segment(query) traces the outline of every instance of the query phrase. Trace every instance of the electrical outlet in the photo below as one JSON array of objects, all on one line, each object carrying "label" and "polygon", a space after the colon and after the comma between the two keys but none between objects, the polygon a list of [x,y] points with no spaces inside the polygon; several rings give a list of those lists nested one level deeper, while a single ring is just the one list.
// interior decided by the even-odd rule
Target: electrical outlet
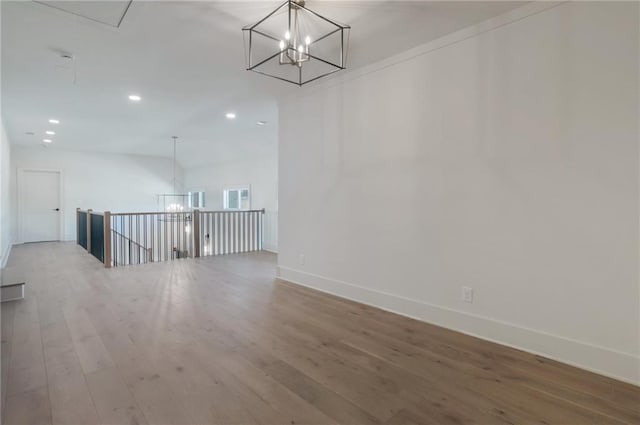
[{"label": "electrical outlet", "polygon": [[299,254],[299,263],[300,265],[304,265],[305,263],[305,255],[303,254]]},{"label": "electrical outlet", "polygon": [[474,302],[473,301],[473,288],[465,286],[463,287],[462,288],[462,297],[463,301],[470,303]]}]

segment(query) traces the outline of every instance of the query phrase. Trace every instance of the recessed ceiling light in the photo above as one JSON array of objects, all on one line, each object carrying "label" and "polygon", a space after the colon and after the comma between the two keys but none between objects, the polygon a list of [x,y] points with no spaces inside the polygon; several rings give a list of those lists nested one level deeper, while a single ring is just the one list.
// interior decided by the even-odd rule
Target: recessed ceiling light
[{"label": "recessed ceiling light", "polygon": [[261,121],[257,121],[256,124],[257,125],[262,126],[267,124],[267,121],[259,120]]},{"label": "recessed ceiling light", "polygon": [[46,143],[52,143],[52,140],[50,139],[43,139],[43,142]]},{"label": "recessed ceiling light", "polygon": [[141,100],[141,97],[138,95],[129,95],[129,100],[133,101],[137,101],[136,102]]},{"label": "recessed ceiling light", "polygon": [[236,118],[236,114],[231,112],[230,113],[226,113],[226,118],[229,119],[234,119]]},{"label": "recessed ceiling light", "polygon": [[44,132],[48,135],[55,135],[55,133],[56,132],[49,130]]},{"label": "recessed ceiling light", "polygon": [[55,119],[49,119],[49,123],[54,124],[59,124],[60,122],[59,120]]}]

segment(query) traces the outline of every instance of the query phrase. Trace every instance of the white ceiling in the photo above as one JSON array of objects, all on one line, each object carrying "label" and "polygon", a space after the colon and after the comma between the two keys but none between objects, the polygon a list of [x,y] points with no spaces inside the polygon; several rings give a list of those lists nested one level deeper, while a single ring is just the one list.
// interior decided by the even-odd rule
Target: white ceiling
[{"label": "white ceiling", "polygon": [[[51,149],[69,149],[171,156],[171,135],[180,136],[179,161],[186,168],[246,157],[273,154],[277,145],[277,96],[295,93],[298,87],[245,71],[242,26],[259,20],[281,2],[186,2],[117,1],[107,2],[36,2],[3,0],[1,4],[2,20],[2,112],[12,143],[19,145],[40,145],[46,129],[57,131]],[[349,51],[349,68],[360,67],[520,6],[520,2],[480,2],[308,1],[306,6],[352,27]],[[140,94],[144,99],[135,105],[126,98],[131,93]],[[237,119],[231,121],[224,118],[227,111],[236,111]],[[48,118],[60,118],[61,125],[48,125]],[[61,59],[61,53],[72,53],[74,60]],[[126,6],[130,6],[118,28],[118,22]],[[266,126],[256,126],[258,120],[268,121]]]}]

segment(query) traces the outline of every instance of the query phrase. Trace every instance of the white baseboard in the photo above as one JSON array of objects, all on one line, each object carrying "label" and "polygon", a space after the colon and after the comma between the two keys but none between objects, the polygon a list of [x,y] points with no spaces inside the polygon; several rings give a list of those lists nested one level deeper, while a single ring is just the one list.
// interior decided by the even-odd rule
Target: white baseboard
[{"label": "white baseboard", "polygon": [[640,357],[559,336],[456,310],[379,291],[278,265],[278,277],[287,281],[415,319],[430,323],[486,340],[542,356],[635,385],[640,385]]},{"label": "white baseboard", "polygon": [[11,251],[12,245],[10,242],[5,249],[5,251],[0,259],[0,268],[5,268]]},{"label": "white baseboard", "polygon": [[263,250],[273,253],[277,254],[278,253],[277,246],[269,243],[264,243],[263,246]]}]

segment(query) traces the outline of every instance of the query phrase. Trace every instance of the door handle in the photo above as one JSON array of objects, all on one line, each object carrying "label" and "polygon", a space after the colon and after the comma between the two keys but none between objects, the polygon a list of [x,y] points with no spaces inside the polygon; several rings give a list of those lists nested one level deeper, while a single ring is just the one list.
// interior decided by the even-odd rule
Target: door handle
[{"label": "door handle", "polygon": [[56,211],[59,211],[61,209],[58,208],[56,208],[52,210]]}]

